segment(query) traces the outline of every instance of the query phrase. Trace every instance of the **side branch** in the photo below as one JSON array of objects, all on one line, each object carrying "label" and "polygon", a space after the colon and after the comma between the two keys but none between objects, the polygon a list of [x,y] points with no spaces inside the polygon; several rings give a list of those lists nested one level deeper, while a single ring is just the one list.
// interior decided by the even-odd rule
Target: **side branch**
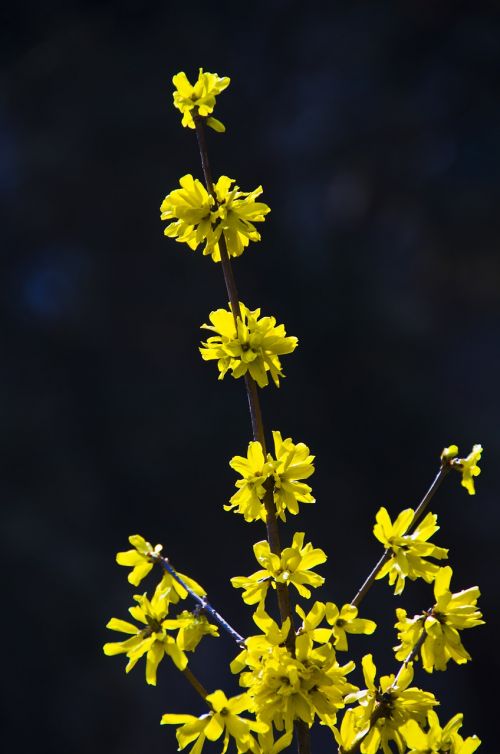
[{"label": "side branch", "polygon": [[168,559],[158,554],[152,556],[189,594],[200,606],[203,611],[209,614],[212,619],[240,646],[244,647],[245,639],[234,629],[230,625],[212,606],[205,597],[200,596],[194,592],[176,571],[170,563]]},{"label": "side branch", "polygon": [[[434,480],[415,511],[412,521],[405,533],[410,534],[416,526],[423,515],[434,495],[440,486],[443,480],[449,471],[450,467],[446,462],[440,468]],[[374,582],[378,573],[385,564],[392,556],[391,550],[387,549],[381,557],[351,602],[357,608],[364,598]]]}]

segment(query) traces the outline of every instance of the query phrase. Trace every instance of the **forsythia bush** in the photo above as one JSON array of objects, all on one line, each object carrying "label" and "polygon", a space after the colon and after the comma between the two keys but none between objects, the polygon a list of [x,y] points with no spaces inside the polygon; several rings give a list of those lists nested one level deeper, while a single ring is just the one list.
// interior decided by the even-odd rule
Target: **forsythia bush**
[{"label": "forsythia bush", "polygon": [[[230,79],[201,70],[194,86],[182,72],[173,77],[175,106],[182,114],[182,125],[197,132],[205,184],[187,173],[161,204],[161,218],[168,223],[164,234],[221,263],[229,299],[228,308],[212,311],[203,327],[211,333],[199,350],[204,361],[216,361],[220,380],[229,372],[235,378],[245,378],[254,436],[244,455],[234,455],[229,464],[237,474],[236,491],[223,508],[241,515],[246,522],[264,522],[267,536],[253,547],[258,569],[250,575],[235,575],[230,582],[253,612],[256,635],[241,637],[210,604],[201,585],[175,569],[161,550],[136,534],[129,538],[131,549],[117,554],[117,564],[131,568],[127,580],[137,588],[153,569],[162,575],[153,592],[134,595],[129,612],[134,622],[112,618],[107,627],[129,637],[103,646],[107,655],[126,654],[128,672],[145,656],[145,682],[156,685],[158,665],[167,655],[206,702],[206,713],[199,717],[184,713],[164,713],[161,724],[175,725],[179,748],[200,754],[206,741],[221,741],[221,750],[273,754],[291,748],[294,735],[299,754],[311,753],[309,729],[317,722],[332,730],[332,749],[342,754],[385,752],[472,754],[481,743],[477,736],[461,736],[462,713],[442,724],[435,709],[439,703],[434,694],[412,684],[417,665],[428,673],[445,669],[450,661],[463,665],[471,658],[462,642],[461,632],[484,622],[477,606],[479,588],[451,591],[452,567],[442,565],[449,551],[430,541],[438,528],[436,515],[425,510],[447,473],[459,471],[462,485],[472,495],[482,449],[478,444],[463,458],[454,444],[442,451],[438,473],[418,508],[402,510],[393,521],[385,507],[378,511],[373,531],[385,551],[350,604],[314,601],[304,607],[291,601],[296,592],[303,600],[312,600],[313,591],[326,581],[316,570],[328,557],[299,531],[282,547],[278,522],[299,513],[301,504],[315,503],[308,481],[315,469],[308,446],[272,431],[273,450],[267,448],[257,390],[283,378],[282,357],[294,352],[298,341],[273,317],[247,307],[238,297],[231,262],[261,237],[256,224],[264,222],[270,208],[259,200],[262,187],[243,192],[229,176],[212,179],[206,144],[205,126],[223,133],[224,125],[212,116],[218,95],[228,87]],[[395,659],[401,663],[397,673],[379,676],[371,653],[360,659],[366,688],[360,689],[348,680],[355,664],[349,656],[349,634],[373,634],[377,625],[357,612],[373,580],[387,578],[396,595],[402,594],[407,580],[423,579],[434,587],[434,606],[413,616],[397,608]],[[242,693],[228,698],[220,688],[209,692],[189,669],[189,657],[204,636],[218,637],[220,630],[228,632],[238,647],[229,667],[238,675]],[[280,618],[278,623],[266,612],[267,601],[277,597]]]}]

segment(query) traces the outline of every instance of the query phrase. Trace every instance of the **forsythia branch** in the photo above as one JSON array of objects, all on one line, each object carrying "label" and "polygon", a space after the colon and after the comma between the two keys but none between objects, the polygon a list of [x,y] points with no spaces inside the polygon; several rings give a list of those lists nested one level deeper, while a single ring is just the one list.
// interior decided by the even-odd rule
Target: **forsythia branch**
[{"label": "forsythia branch", "polygon": [[200,606],[203,611],[209,614],[212,619],[240,646],[244,646],[245,639],[224,619],[222,615],[215,610],[205,597],[198,595],[179,575],[170,563],[168,559],[162,556],[157,552],[150,557],[155,560],[179,583]]}]

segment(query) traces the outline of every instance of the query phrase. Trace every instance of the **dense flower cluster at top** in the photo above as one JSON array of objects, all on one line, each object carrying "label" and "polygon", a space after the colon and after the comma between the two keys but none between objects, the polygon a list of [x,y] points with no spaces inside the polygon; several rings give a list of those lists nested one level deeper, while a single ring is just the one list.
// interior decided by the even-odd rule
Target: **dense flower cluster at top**
[{"label": "dense flower cluster at top", "polygon": [[376,515],[376,523],[373,530],[375,536],[391,554],[390,558],[380,570],[376,579],[381,579],[388,575],[390,585],[395,585],[395,594],[399,594],[403,591],[406,577],[412,580],[422,578],[429,583],[433,581],[440,568],[437,564],[427,561],[427,556],[439,559],[447,558],[448,550],[427,541],[439,528],[436,524],[437,518],[435,514],[429,513],[418,525],[411,534],[407,534],[414,517],[414,511],[408,508],[400,513],[393,524],[387,511],[383,506]]},{"label": "dense flower cluster at top", "polygon": [[207,125],[216,131],[221,132],[225,131],[224,125],[218,120],[211,116],[216,103],[216,96],[228,87],[230,83],[230,77],[220,77],[214,73],[204,72],[200,67],[198,78],[193,86],[189,81],[184,71],[173,76],[172,82],[176,88],[173,94],[174,106],[183,114],[182,126],[194,129],[195,125],[193,115],[205,118]]},{"label": "dense flower cluster at top", "polygon": [[163,201],[160,208],[161,218],[169,223],[164,232],[166,236],[175,238],[177,242],[186,243],[193,251],[204,242],[203,254],[212,256],[213,262],[219,262],[221,258],[220,249],[221,237],[223,234],[229,257],[239,257],[251,241],[259,241],[261,237],[253,223],[263,222],[270,209],[265,203],[255,201],[263,192],[261,185],[250,192],[242,192],[232,179],[222,175],[213,186],[213,194],[208,192],[200,181],[188,173],[179,180],[180,188],[172,191]]},{"label": "dense flower cluster at top", "polygon": [[[419,644],[419,652],[424,669],[429,672],[435,670],[445,670],[448,662],[451,658],[458,664],[465,664],[471,657],[462,644],[459,631],[483,624],[482,615],[476,604],[480,594],[478,587],[474,587],[452,594],[449,588],[452,572],[450,567],[440,568],[434,583],[434,592],[436,603],[432,609],[410,619],[404,609],[398,608],[396,612],[398,620],[396,626],[400,643],[396,648],[396,659],[403,660]],[[423,633],[425,638],[422,643]]]},{"label": "dense flower cluster at top", "polygon": [[211,324],[204,324],[200,327],[216,333],[203,342],[199,352],[205,361],[216,360],[219,371],[219,379],[223,379],[229,370],[234,378],[240,378],[248,372],[261,389],[269,384],[268,374],[269,372],[276,386],[279,387],[279,378],[284,377],[279,356],[293,352],[299,340],[293,336],[286,336],[285,325],[277,325],[275,318],[270,316],[260,317],[260,309],[250,310],[240,301],[240,316],[235,317],[231,309],[221,309],[211,312],[209,317]]},{"label": "dense flower cluster at top", "polygon": [[270,483],[277,516],[286,521],[286,510],[295,516],[299,511],[299,503],[314,503],[311,487],[302,481],[310,477],[314,472],[314,456],[310,455],[309,448],[303,443],[294,443],[290,437],[283,440],[280,432],[273,430],[274,456],[270,453],[264,455],[260,441],[249,442],[247,457],[235,456],[230,460],[230,466],[243,477],[235,482],[238,491],[231,497],[229,504],[224,506],[225,510],[232,510],[244,516],[246,521],[265,520],[267,515],[264,500],[266,493],[266,486]]}]

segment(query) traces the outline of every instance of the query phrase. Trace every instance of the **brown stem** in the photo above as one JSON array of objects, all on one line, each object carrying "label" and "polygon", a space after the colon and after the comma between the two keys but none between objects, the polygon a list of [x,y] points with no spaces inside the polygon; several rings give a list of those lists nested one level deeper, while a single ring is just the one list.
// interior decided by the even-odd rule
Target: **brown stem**
[{"label": "brown stem", "polygon": [[[266,455],[266,447],[265,434],[257,386],[248,371],[245,375],[245,383],[251,419],[253,438],[261,444],[264,455]],[[219,249],[226,288],[235,321],[235,326],[237,331],[237,320],[241,315],[238,293],[225,238],[223,231],[219,239]],[[266,522],[267,536],[270,548],[274,554],[281,555],[281,546],[272,483],[267,488],[263,503],[266,510]],[[208,154],[204,124],[204,119],[196,113],[194,120],[206,188],[218,205]],[[286,645],[290,652],[295,656],[295,633],[291,606],[288,588],[286,584],[277,584],[277,596],[281,620],[290,619],[290,630],[286,641]],[[294,725],[295,729],[298,749],[299,754],[311,754],[309,729],[306,723],[297,720]]]},{"label": "brown stem", "polygon": [[298,752],[301,754],[311,754],[310,734],[308,724],[301,720],[297,720],[295,723],[295,732],[297,744]]},{"label": "brown stem", "polygon": [[[451,467],[447,464],[443,464],[439,470],[434,480],[415,511],[414,516],[405,534],[411,533],[427,508],[430,502]],[[364,598],[374,582],[378,573],[385,564],[392,556],[392,552],[389,548],[383,554],[351,602],[357,608]]]},{"label": "brown stem", "polygon": [[208,692],[197,678],[187,666],[182,672],[184,676],[200,696],[205,700],[208,695]]}]

